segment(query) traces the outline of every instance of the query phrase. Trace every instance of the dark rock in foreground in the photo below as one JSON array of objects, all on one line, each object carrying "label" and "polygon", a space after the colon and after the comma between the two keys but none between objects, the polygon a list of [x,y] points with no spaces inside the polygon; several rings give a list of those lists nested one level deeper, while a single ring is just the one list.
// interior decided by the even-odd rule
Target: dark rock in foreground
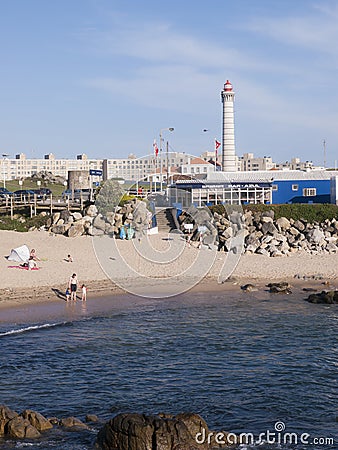
[{"label": "dark rock in foreground", "polygon": [[322,304],[338,304],[338,290],[334,290],[336,291],[323,291],[319,293],[309,295],[309,297],[305,300],[311,303]]},{"label": "dark rock in foreground", "polygon": [[[219,449],[220,445],[215,446],[215,441],[208,442],[209,431],[206,423],[198,414],[186,413],[174,416],[168,415],[161,415],[149,416],[138,414],[120,414],[116,416],[107,423],[105,425],[98,434],[96,444],[96,448],[103,450],[207,450],[218,447]],[[222,433],[224,441],[223,448],[226,444],[226,433]]]},{"label": "dark rock in foreground", "polygon": [[250,283],[248,284],[244,284],[246,285],[241,286],[241,289],[246,292],[251,292],[258,291],[258,288],[254,285]]},{"label": "dark rock in foreground", "polygon": [[270,283],[266,286],[269,287],[269,292],[272,293],[281,293],[290,294],[292,293],[291,288],[291,287],[288,282],[281,282],[277,283]]}]

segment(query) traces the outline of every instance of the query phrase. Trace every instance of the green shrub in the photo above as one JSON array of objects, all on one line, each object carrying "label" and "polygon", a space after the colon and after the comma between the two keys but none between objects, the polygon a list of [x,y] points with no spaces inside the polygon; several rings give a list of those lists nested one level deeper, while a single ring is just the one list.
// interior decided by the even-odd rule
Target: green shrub
[{"label": "green shrub", "polygon": [[331,220],[334,218],[338,219],[338,206],[331,204],[283,204],[279,205],[247,205],[243,208],[244,210],[259,211],[261,212],[269,210],[273,210],[275,215],[275,219],[282,217],[291,218],[295,220],[304,219],[308,222],[323,222],[327,219]]},{"label": "green shrub", "polygon": [[[282,217],[291,218],[295,220],[304,219],[309,222],[323,222],[327,219],[331,220],[335,217],[338,221],[338,206],[333,204],[291,204],[269,205],[257,204],[255,205],[243,205],[243,211],[263,212],[264,211],[273,210],[275,219]],[[212,213],[216,212],[223,215],[226,211],[224,205],[214,205],[209,207]],[[237,205],[233,205],[232,208],[236,206]]]},{"label": "green shrub", "polygon": [[46,225],[47,220],[49,216],[43,216],[39,215],[31,218],[29,217],[22,216],[25,220],[24,224],[23,222],[17,218],[15,218],[12,220],[10,216],[0,216],[0,230],[8,230],[22,232],[27,232],[30,228],[34,227],[39,228],[42,226]]}]

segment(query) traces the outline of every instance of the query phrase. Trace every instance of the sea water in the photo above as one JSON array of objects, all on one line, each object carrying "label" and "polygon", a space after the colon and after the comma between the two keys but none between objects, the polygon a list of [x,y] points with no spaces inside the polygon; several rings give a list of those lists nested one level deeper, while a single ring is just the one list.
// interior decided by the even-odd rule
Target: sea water
[{"label": "sea water", "polygon": [[[257,292],[249,294],[237,291],[189,293],[170,299],[150,300],[124,296],[107,299],[89,299],[86,304],[79,302],[74,305],[62,304],[17,309],[9,315],[0,311],[0,365],[1,369],[0,402],[19,412],[28,407],[47,416],[67,417],[75,416],[83,420],[87,413],[96,414],[104,421],[121,412],[156,413],[162,412],[175,414],[188,411],[200,414],[212,430],[252,434],[256,439],[263,433],[262,440],[240,448],[337,449],[337,328],[338,318],[336,306],[316,305],[305,302],[302,294],[287,296]],[[42,439],[19,441],[0,439],[0,448],[58,449],[63,450],[92,449],[100,424],[91,424],[88,430],[80,432],[54,430],[43,433]],[[285,432],[296,433],[298,441],[292,445],[276,442],[278,431],[280,440]],[[309,435],[305,444],[300,441],[304,434]]]}]

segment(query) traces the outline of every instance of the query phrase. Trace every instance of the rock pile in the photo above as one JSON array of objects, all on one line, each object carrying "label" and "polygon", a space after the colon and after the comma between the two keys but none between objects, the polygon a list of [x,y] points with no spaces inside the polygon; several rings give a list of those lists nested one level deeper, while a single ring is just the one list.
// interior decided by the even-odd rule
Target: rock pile
[{"label": "rock pile", "polygon": [[83,429],[88,428],[87,425],[80,421],[79,419],[72,417],[59,420],[60,419],[54,418],[48,419],[39,413],[28,409],[19,414],[4,405],[0,405],[0,437],[8,437],[16,439],[31,438],[29,439],[39,438],[42,432],[52,429],[54,424],[55,425],[69,428],[74,427]]},{"label": "rock pile", "polygon": [[[247,211],[243,214],[234,211],[229,216],[215,212],[209,221],[215,231],[215,238],[218,242],[218,249],[222,251],[233,251],[250,254],[258,254],[275,257],[288,255],[292,253],[303,252],[312,254],[331,253],[338,253],[338,220],[334,219],[319,223],[310,223],[303,219],[299,220],[287,219],[286,217],[274,218],[274,211],[257,212]],[[73,237],[84,235],[96,236],[107,234],[118,236],[122,226],[136,226],[136,217],[141,201],[136,199],[120,207],[114,207],[115,211],[108,212],[104,215],[100,214],[95,204],[86,207],[82,213],[65,210],[55,213],[47,219],[46,229],[53,233]],[[195,220],[183,211],[179,219],[181,230],[184,234],[184,225]],[[192,240],[198,239],[198,224],[195,223],[192,233]]]},{"label": "rock pile", "polygon": [[54,183],[63,184],[66,180],[66,178],[57,175],[53,175],[53,173],[48,171],[42,171],[35,173],[30,177],[32,181],[39,180],[43,180],[44,182],[54,184]]},{"label": "rock pile", "polygon": [[133,223],[135,210],[140,202],[136,200],[126,204],[121,207],[119,206],[115,207],[115,212],[108,212],[104,215],[100,214],[95,204],[87,206],[82,213],[78,212],[71,212],[66,209],[59,212],[55,212],[52,217],[47,218],[46,229],[55,234],[61,234],[70,237],[75,237],[83,235],[98,236],[105,234],[118,235],[122,226],[128,226]]},{"label": "rock pile", "polygon": [[[275,257],[282,256],[297,252],[306,252],[311,254],[328,253],[334,253],[338,252],[338,222],[336,219],[328,220],[322,223],[310,223],[303,219],[299,220],[288,219],[283,217],[274,220],[274,213],[271,209],[270,211],[258,212],[246,211],[241,218],[243,237],[244,235],[244,245],[243,252],[251,254],[255,253]],[[240,213],[232,213],[229,217],[214,212],[214,219],[217,227],[219,239],[219,249],[227,251],[231,250],[232,239],[238,232],[238,217],[234,219]]]}]

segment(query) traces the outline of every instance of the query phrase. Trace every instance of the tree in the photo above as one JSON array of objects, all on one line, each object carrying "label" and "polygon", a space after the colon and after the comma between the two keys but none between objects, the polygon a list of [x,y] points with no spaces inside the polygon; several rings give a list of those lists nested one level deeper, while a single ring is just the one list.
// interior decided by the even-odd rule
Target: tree
[{"label": "tree", "polygon": [[109,212],[114,212],[116,206],[118,206],[122,198],[125,193],[125,191],[122,186],[118,181],[112,180],[107,180],[102,186],[96,198],[95,204],[96,204],[99,213],[105,215]]}]

